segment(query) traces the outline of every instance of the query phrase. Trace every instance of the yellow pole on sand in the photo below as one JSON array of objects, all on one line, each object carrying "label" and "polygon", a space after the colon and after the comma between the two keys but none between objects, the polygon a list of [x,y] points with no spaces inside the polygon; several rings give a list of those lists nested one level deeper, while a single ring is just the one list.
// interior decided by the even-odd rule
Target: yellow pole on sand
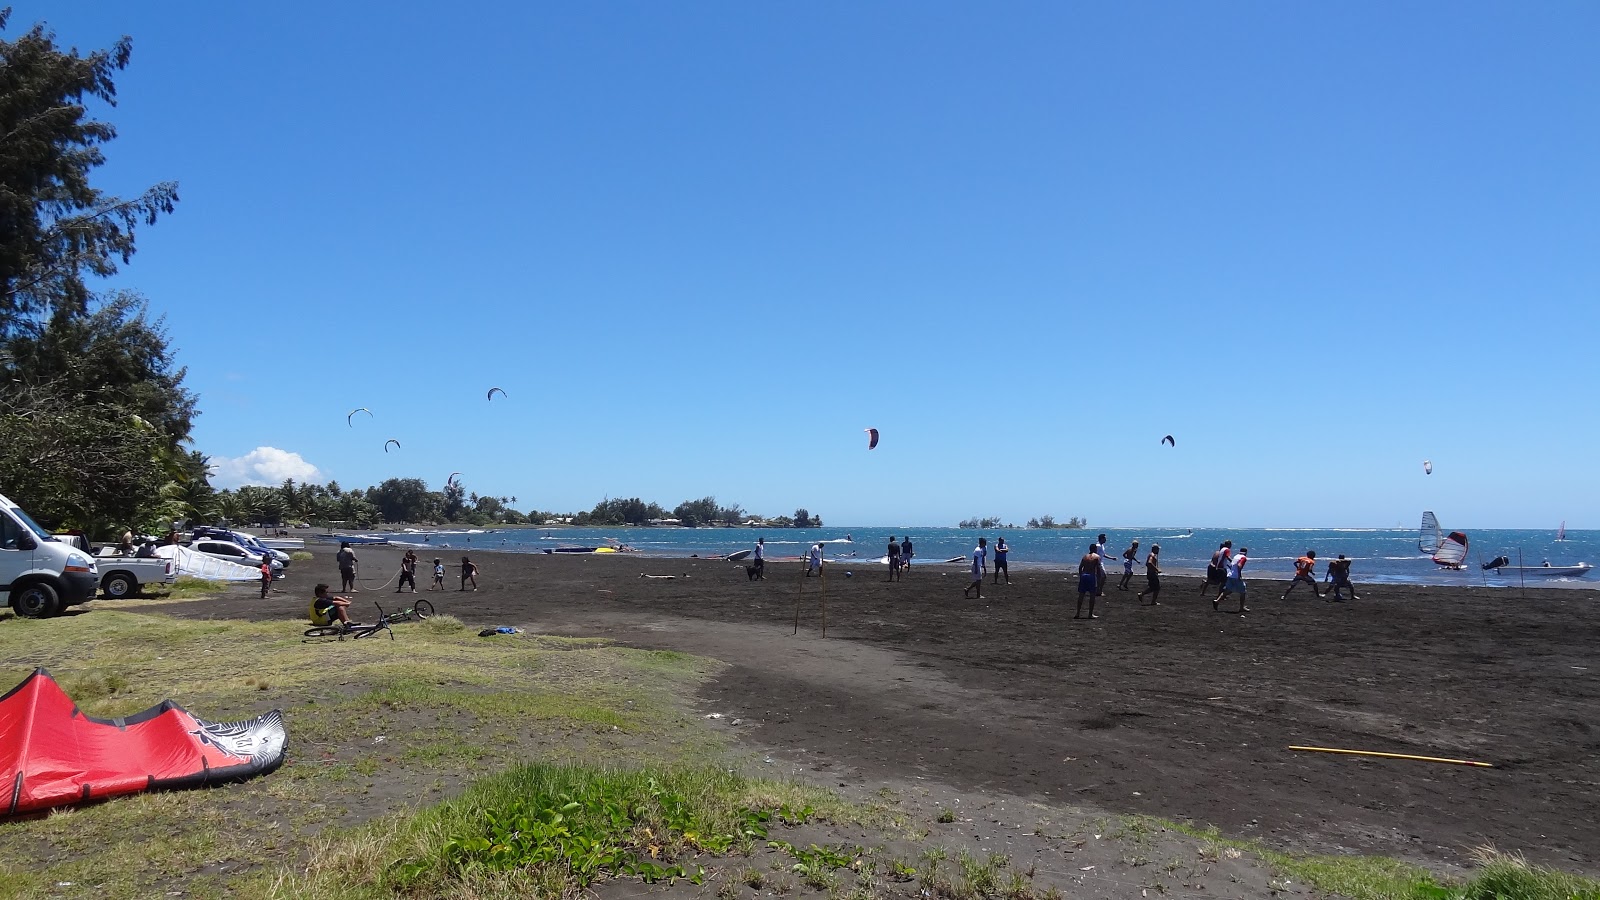
[{"label": "yellow pole on sand", "polygon": [[826,591],[826,567],[825,562],[819,568],[819,574],[821,578],[821,597],[822,637],[826,638],[827,618]]},{"label": "yellow pole on sand", "polygon": [[1484,762],[1416,755],[1371,751],[1306,746],[1291,746],[1287,749],[1294,751],[1316,752],[1423,761],[1488,768],[1494,768],[1493,764]]},{"label": "yellow pole on sand", "polygon": [[801,568],[801,577],[799,583],[799,590],[796,603],[794,629],[793,634],[797,636],[801,610],[801,604],[803,597],[803,591],[807,569],[804,563]]}]

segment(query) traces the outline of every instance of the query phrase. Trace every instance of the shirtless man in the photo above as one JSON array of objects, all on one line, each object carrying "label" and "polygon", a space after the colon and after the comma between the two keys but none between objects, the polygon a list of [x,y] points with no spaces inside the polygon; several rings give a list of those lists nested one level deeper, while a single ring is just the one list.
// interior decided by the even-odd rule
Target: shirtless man
[{"label": "shirtless man", "polygon": [[1100,580],[1103,574],[1102,562],[1098,550],[1100,544],[1091,544],[1089,551],[1082,557],[1078,569],[1078,592],[1077,611],[1073,619],[1082,618],[1082,610],[1085,597],[1089,599],[1089,620],[1098,618],[1094,612],[1095,600],[1098,595]]},{"label": "shirtless man", "polygon": [[1152,597],[1151,605],[1159,605],[1160,575],[1159,559],[1160,545],[1155,543],[1145,561],[1147,582],[1146,590],[1139,592],[1137,596],[1141,603],[1147,594]]},{"label": "shirtless man", "polygon": [[1141,542],[1135,539],[1122,555],[1123,565],[1123,576],[1119,584],[1119,590],[1125,591],[1129,589],[1129,584],[1134,576],[1134,565],[1137,558],[1137,553]]}]

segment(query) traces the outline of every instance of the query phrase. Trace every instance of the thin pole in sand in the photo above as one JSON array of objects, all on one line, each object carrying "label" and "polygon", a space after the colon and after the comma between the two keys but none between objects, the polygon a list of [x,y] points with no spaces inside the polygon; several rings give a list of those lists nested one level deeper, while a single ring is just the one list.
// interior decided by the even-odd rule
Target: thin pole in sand
[{"label": "thin pole in sand", "polygon": [[1398,759],[1424,761],[1477,767],[1494,768],[1493,764],[1476,761],[1384,752],[1305,746],[1291,746],[1287,749],[1295,751],[1367,756]]},{"label": "thin pole in sand", "polygon": [[827,618],[826,591],[826,568],[825,563],[819,569],[819,574],[821,577],[821,599],[822,637],[826,638]]},{"label": "thin pole in sand", "polygon": [[1525,573],[1522,547],[1519,546],[1519,557],[1518,561],[1519,567],[1519,579],[1520,583],[1519,594],[1519,600],[1525,603]]},{"label": "thin pole in sand", "polygon": [[803,564],[801,570],[801,575],[795,610],[794,635],[798,635],[798,628],[800,620],[801,604],[803,597],[803,590],[807,568],[807,564]]}]

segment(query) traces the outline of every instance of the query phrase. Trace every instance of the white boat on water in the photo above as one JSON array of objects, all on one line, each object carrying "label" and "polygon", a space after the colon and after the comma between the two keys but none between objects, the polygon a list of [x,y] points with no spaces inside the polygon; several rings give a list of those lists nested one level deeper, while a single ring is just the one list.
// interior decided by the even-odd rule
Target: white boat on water
[{"label": "white boat on water", "polygon": [[1516,566],[1507,564],[1489,569],[1489,573],[1496,573],[1512,578],[1584,578],[1595,568],[1592,564],[1580,563],[1569,566],[1555,566],[1547,563],[1539,566]]}]

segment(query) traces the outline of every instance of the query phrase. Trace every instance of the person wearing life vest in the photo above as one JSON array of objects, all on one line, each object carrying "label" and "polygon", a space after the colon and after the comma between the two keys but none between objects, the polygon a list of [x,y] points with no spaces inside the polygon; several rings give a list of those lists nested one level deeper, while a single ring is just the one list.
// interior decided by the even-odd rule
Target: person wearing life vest
[{"label": "person wearing life vest", "polygon": [[310,620],[314,626],[329,626],[336,620],[348,627],[350,623],[347,610],[351,602],[346,597],[328,595],[329,587],[326,583],[315,585],[313,598],[308,611]]},{"label": "person wearing life vest", "polygon": [[1322,595],[1319,590],[1314,571],[1316,563],[1316,552],[1312,550],[1307,550],[1304,556],[1298,558],[1295,562],[1296,573],[1280,599],[1286,600],[1289,594],[1293,592],[1300,582],[1306,583],[1317,597],[1321,600]]}]

